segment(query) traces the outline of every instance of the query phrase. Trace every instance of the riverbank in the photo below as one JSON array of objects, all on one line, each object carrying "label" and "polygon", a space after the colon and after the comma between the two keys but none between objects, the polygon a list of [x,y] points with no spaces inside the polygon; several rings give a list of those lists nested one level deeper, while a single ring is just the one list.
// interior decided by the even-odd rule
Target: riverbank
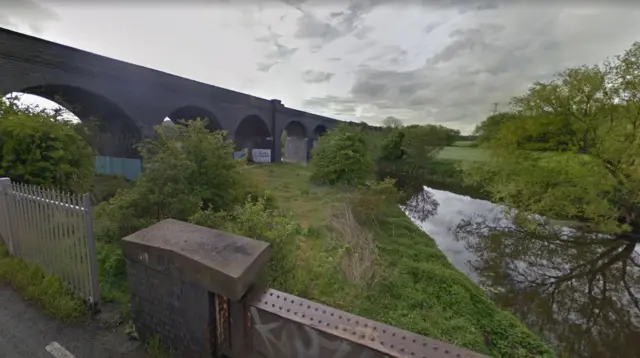
[{"label": "riverbank", "polygon": [[263,188],[270,191],[277,207],[288,213],[301,227],[299,234],[299,247],[296,254],[299,267],[294,280],[284,288],[295,294],[357,314],[496,357],[550,357],[554,354],[546,345],[511,314],[500,309],[487,298],[486,294],[462,273],[453,267],[431,238],[410,221],[398,207],[389,207],[375,226],[367,228],[372,234],[377,247],[382,274],[375,284],[365,287],[346,279],[340,268],[339,261],[344,249],[335,239],[331,222],[345,195],[341,190],[311,185],[309,181],[311,173],[305,166],[290,164],[274,164],[249,168]]}]

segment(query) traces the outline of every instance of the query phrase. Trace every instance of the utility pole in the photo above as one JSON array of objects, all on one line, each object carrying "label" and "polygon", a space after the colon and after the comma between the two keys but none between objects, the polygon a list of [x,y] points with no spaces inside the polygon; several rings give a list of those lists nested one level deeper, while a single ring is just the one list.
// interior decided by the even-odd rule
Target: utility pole
[{"label": "utility pole", "polygon": [[494,103],[493,104],[493,109],[492,114],[494,115],[498,113],[498,103],[496,102]]}]

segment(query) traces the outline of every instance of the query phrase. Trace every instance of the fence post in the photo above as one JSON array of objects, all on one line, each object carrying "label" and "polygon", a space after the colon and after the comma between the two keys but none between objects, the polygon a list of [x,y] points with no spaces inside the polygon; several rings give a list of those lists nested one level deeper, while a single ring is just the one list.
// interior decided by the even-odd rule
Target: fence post
[{"label": "fence post", "polygon": [[92,217],[92,207],[90,194],[87,193],[83,195],[83,203],[85,218],[85,224],[87,244],[88,255],[90,270],[91,298],[91,309],[95,314],[100,298],[100,290],[99,286],[97,265],[96,258],[95,242]]},{"label": "fence post", "polygon": [[0,198],[1,204],[3,208],[3,214],[1,220],[3,221],[2,224],[5,228],[4,233],[8,236],[4,238],[8,244],[8,250],[11,255],[15,255],[13,241],[13,235],[9,211],[10,206],[9,203],[10,198],[9,193],[11,186],[11,182],[10,178],[0,178]]}]

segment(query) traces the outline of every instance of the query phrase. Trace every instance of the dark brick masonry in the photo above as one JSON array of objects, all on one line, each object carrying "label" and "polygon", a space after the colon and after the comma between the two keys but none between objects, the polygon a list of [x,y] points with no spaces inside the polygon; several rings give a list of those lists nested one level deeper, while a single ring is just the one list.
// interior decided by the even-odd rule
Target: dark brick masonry
[{"label": "dark brick masonry", "polygon": [[247,142],[262,143],[262,149],[272,149],[272,160],[280,161],[281,154],[281,135],[284,129],[293,132],[290,123],[304,130],[299,134],[311,139],[309,145],[320,135],[320,129],[326,130],[337,126],[337,120],[286,107],[278,100],[269,100],[188,79],[87,52],[6,29],[0,27],[0,96],[16,91],[35,94],[56,101],[70,109],[81,119],[93,117],[99,118],[104,133],[110,133],[114,137],[106,137],[101,148],[102,155],[116,156],[133,155],[130,144],[155,135],[154,126],[160,125],[166,116],[184,116],[172,119],[192,119],[196,117],[206,117],[223,129],[239,144]]},{"label": "dark brick masonry", "polygon": [[128,273],[132,306],[131,311],[133,320],[141,339],[145,341],[155,334],[159,335],[163,340],[185,356],[194,357],[200,356],[198,352],[206,352],[209,348],[209,334],[208,330],[209,314],[209,292],[195,284],[186,282],[175,276],[166,274],[127,259]]},{"label": "dark brick masonry", "polygon": [[[174,220],[168,219],[142,230],[122,239],[124,255],[126,259],[133,320],[140,336],[144,341],[156,334],[183,357],[193,358],[219,356],[224,351],[232,350],[235,357],[241,357],[244,344],[237,339],[244,337],[242,330],[246,312],[240,302],[270,259],[270,249],[267,243]],[[238,330],[234,335],[229,324],[235,318]]]}]

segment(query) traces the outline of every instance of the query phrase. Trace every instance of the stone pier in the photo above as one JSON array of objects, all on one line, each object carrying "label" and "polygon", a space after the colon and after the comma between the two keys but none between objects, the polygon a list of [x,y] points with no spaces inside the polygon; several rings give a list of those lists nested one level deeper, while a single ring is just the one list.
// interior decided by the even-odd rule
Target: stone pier
[{"label": "stone pier", "polygon": [[[179,356],[196,357],[244,356],[243,348],[250,345],[243,341],[250,336],[241,331],[249,325],[250,315],[242,299],[256,282],[270,258],[270,249],[267,243],[174,220],[168,219],[128,236],[122,240],[123,250],[127,265],[132,317],[138,333],[143,341],[155,335],[177,352]],[[230,324],[246,320],[248,325],[240,324]]]}]

